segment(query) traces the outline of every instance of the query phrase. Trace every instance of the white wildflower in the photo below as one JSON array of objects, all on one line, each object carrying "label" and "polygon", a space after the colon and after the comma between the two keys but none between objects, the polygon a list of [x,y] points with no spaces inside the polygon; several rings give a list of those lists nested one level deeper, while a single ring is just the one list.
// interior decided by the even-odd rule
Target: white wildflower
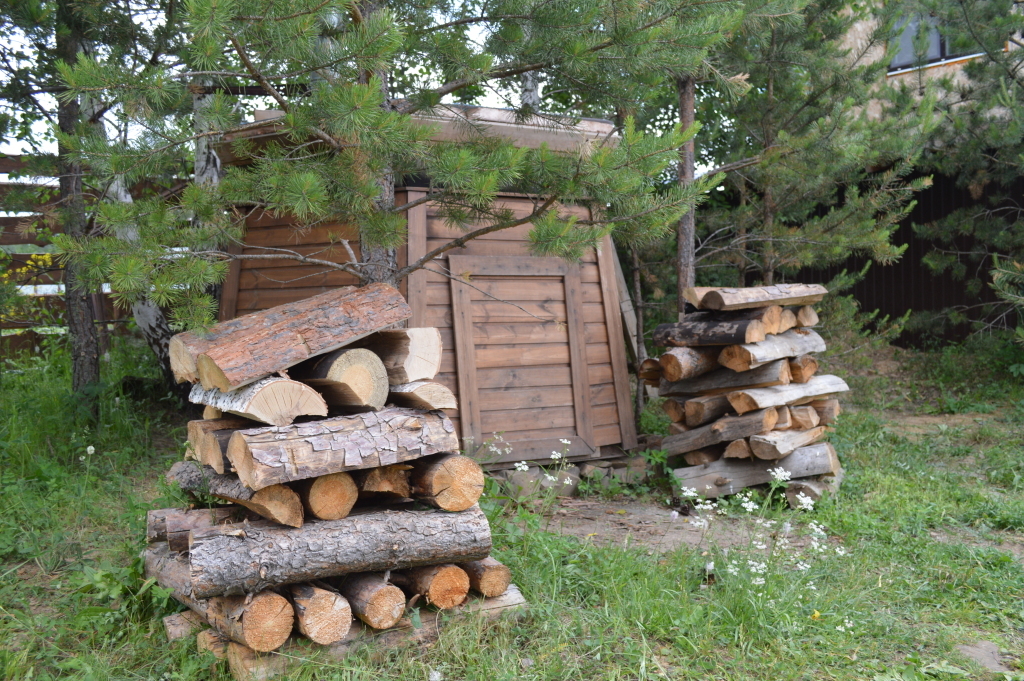
[{"label": "white wildflower", "polygon": [[715,569],[715,563],[710,561],[706,563],[705,568],[706,573],[713,573]]},{"label": "white wildflower", "polygon": [[799,510],[811,511],[814,507],[815,501],[802,492],[798,492],[796,496],[797,504]]},{"label": "white wildflower", "polygon": [[747,511],[748,513],[752,513],[758,509],[758,505],[752,501],[748,500],[741,503],[741,507]]},{"label": "white wildflower", "polygon": [[566,477],[563,481],[564,486],[565,485],[572,485],[573,483],[572,479],[568,477]]},{"label": "white wildflower", "polygon": [[763,586],[766,582],[765,578],[761,577],[754,577],[756,578],[752,578],[751,583],[756,586]]},{"label": "white wildflower", "polygon": [[799,571],[805,571],[811,568],[810,564],[804,561],[798,561],[795,566],[795,569]]},{"label": "white wildflower", "polygon": [[764,562],[760,562],[751,560],[747,560],[747,564],[750,571],[756,574],[765,574],[767,571],[767,564]]},{"label": "white wildflower", "polygon": [[814,591],[817,591],[817,588],[814,582],[808,582],[807,586],[810,590]]},{"label": "white wildflower", "polygon": [[783,482],[791,480],[791,473],[780,466],[770,470],[769,472],[774,482]]},{"label": "white wildflower", "polygon": [[86,457],[84,456],[80,456],[79,459],[80,462],[84,462],[86,459]]},{"label": "white wildflower", "polygon": [[766,544],[761,542],[756,541],[752,543],[754,547],[759,550],[764,550],[768,549]]},{"label": "white wildflower", "polygon": [[557,461],[560,460],[563,456],[564,455],[560,452],[556,451],[552,451],[550,459]]},{"label": "white wildflower", "polygon": [[689,520],[690,524],[699,529],[705,529],[709,526],[709,522],[705,519],[697,517]]},{"label": "white wildflower", "polygon": [[529,471],[529,466],[526,461],[521,461],[513,465],[516,471],[525,472]]},{"label": "white wildflower", "polygon": [[428,677],[428,681],[443,681],[443,676],[441,672],[436,670],[430,670]]},{"label": "white wildflower", "polygon": [[782,525],[780,529],[783,535],[789,534],[792,530],[792,526],[789,521],[785,521]]},{"label": "white wildflower", "polygon": [[692,499],[698,496],[697,490],[694,488],[690,488],[682,487],[680,492],[680,496],[685,499]]},{"label": "white wildflower", "polygon": [[840,556],[844,556],[848,553],[846,549],[841,546],[839,546],[835,548],[835,550],[836,554]]},{"label": "white wildflower", "polygon": [[566,445],[571,445],[571,441],[567,439],[560,439],[560,442]]},{"label": "white wildflower", "polygon": [[91,456],[95,453],[95,447],[90,445],[86,449],[87,454]]},{"label": "white wildflower", "polygon": [[674,520],[678,519],[679,515],[678,511],[674,510],[670,512],[670,520]]},{"label": "white wildflower", "polygon": [[547,473],[544,474],[545,479],[549,481],[550,482],[557,482],[557,478],[554,476]]}]

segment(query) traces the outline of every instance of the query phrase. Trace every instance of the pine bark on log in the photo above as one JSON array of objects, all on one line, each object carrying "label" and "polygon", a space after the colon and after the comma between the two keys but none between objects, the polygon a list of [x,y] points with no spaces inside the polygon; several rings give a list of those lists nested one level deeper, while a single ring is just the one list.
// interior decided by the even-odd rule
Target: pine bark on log
[{"label": "pine bark on log", "polygon": [[671,422],[676,423],[685,422],[686,418],[685,401],[674,398],[667,398],[662,404],[662,408]]},{"label": "pine bark on log", "polygon": [[213,629],[206,629],[196,634],[196,645],[198,653],[208,652],[214,656],[217,660],[227,660],[227,650],[230,639]]},{"label": "pine bark on log", "polygon": [[178,552],[188,551],[188,539],[190,530],[225,524],[239,523],[248,517],[249,511],[241,506],[223,506],[206,509],[183,510],[179,509],[167,509],[151,510],[147,512],[147,539],[149,543],[166,542],[171,551]]},{"label": "pine bark on log", "polygon": [[821,425],[831,425],[841,413],[841,406],[839,400],[835,398],[827,398],[829,399],[816,400],[812,401],[809,406],[813,407],[818,414]]},{"label": "pine bark on log", "polygon": [[475,592],[487,598],[492,598],[504,594],[511,583],[512,574],[509,568],[492,557],[488,557],[480,560],[459,563],[459,567],[465,571],[469,578],[470,588]]},{"label": "pine bark on log", "polygon": [[271,485],[256,491],[248,487],[234,475],[219,475],[212,468],[199,466],[196,462],[181,461],[174,464],[167,475],[168,483],[176,484],[184,491],[195,493],[206,493],[248,508],[263,517],[278,523],[294,527],[301,527],[303,520],[303,507],[298,494],[284,485]]},{"label": "pine bark on log", "polygon": [[380,573],[352,574],[336,582],[340,592],[347,598],[353,613],[365,624],[375,629],[388,629],[396,625],[401,618],[406,606],[406,598],[402,590],[387,581],[387,577]]},{"label": "pine bark on log", "polygon": [[778,417],[774,430],[780,431],[787,430],[793,427],[793,423],[789,407],[781,406],[782,407],[777,407]]},{"label": "pine bark on log", "polygon": [[708,309],[725,311],[772,305],[805,305],[818,302],[829,292],[823,286],[815,284],[778,284],[780,285],[745,288],[720,288],[707,292],[701,300],[702,306]]},{"label": "pine bark on log", "polygon": [[835,451],[829,443],[817,443],[798,449],[781,460],[741,460],[725,458],[707,465],[681,468],[674,471],[675,481],[679,487],[696,490],[698,494],[707,498],[716,498],[720,496],[734,494],[747,487],[772,482],[772,469],[782,467],[795,478],[833,474],[841,469]]},{"label": "pine bark on log", "polygon": [[724,449],[720,447],[707,447],[696,450],[687,452],[683,454],[683,458],[687,465],[692,466],[707,464],[722,458],[724,453]]},{"label": "pine bark on log", "polygon": [[819,322],[819,318],[813,307],[809,306],[802,306],[795,310],[795,313],[797,321],[797,326],[804,328],[816,326]]},{"label": "pine bark on log", "polygon": [[793,383],[806,383],[815,375],[819,367],[818,361],[812,355],[803,355],[789,359],[790,371]]},{"label": "pine bark on log", "polygon": [[790,309],[784,309],[781,318],[779,328],[779,334],[784,333],[796,327],[798,323],[795,313]]},{"label": "pine bark on log", "polygon": [[778,335],[768,336],[765,340],[755,344],[746,344],[730,346],[722,350],[717,362],[737,372],[745,372],[770,362],[785,358],[789,358],[825,350],[825,343],[817,333],[808,329],[794,329]]},{"label": "pine bark on log", "polygon": [[188,442],[196,461],[209,466],[221,474],[229,471],[225,468],[226,456],[226,445],[232,430],[259,427],[258,423],[250,419],[233,415],[226,417],[189,421],[187,426]]},{"label": "pine bark on log", "polygon": [[820,423],[820,418],[816,410],[809,404],[804,406],[794,406],[789,408],[793,423],[793,428],[799,430],[808,430],[817,427]]},{"label": "pine bark on log", "polygon": [[638,375],[640,379],[648,381],[657,381],[661,379],[662,375],[662,369],[658,359],[649,358],[642,361],[639,368]]},{"label": "pine bark on log", "polygon": [[781,359],[748,371],[738,372],[726,367],[695,378],[676,382],[661,381],[659,385],[659,395],[663,397],[672,396],[686,396],[728,393],[741,389],[787,385],[791,380],[788,361]]},{"label": "pine bark on log", "polygon": [[290,594],[295,613],[296,625],[300,632],[314,642],[321,645],[329,645],[343,639],[348,634],[354,617],[348,600],[338,592],[321,588],[308,584],[297,584],[290,587]]},{"label": "pine bark on log", "polygon": [[684,402],[684,408],[686,416],[685,420],[687,427],[694,428],[712,422],[720,417],[732,412],[732,407],[725,394],[692,397]]},{"label": "pine bark on log", "polygon": [[253,592],[281,584],[304,582],[355,572],[406,569],[426,565],[479,559],[488,556],[491,546],[490,528],[486,517],[478,506],[458,513],[435,510],[386,510],[352,515],[338,521],[308,521],[300,529],[248,526],[220,526],[192,532],[190,544],[190,593],[197,597]]},{"label": "pine bark on log", "polygon": [[775,408],[771,408],[741,416],[726,416],[714,423],[677,435],[670,436],[663,439],[660,448],[670,454],[681,454],[724,442],[735,440],[771,431],[777,421],[777,414]]},{"label": "pine bark on log", "polygon": [[757,320],[739,320],[737,321],[683,321],[658,325],[654,331],[652,338],[655,346],[673,346],[678,347],[701,346],[719,346],[758,342],[765,339],[765,331],[763,323]]},{"label": "pine bark on log", "polygon": [[694,322],[730,322],[759,321],[763,326],[765,335],[778,333],[778,328],[781,322],[781,317],[783,313],[783,307],[776,305],[764,307],[744,309],[732,311],[700,311],[688,314],[686,320]]},{"label": "pine bark on log", "polygon": [[802,432],[798,430],[778,431],[750,437],[749,444],[754,455],[758,458],[768,460],[778,460],[788,455],[797,449],[817,442],[826,433],[826,427],[819,426]]},{"label": "pine bark on log", "polygon": [[748,442],[746,439],[739,439],[728,444],[723,454],[723,458],[738,459],[750,459],[753,455]]},{"label": "pine bark on log", "polygon": [[692,348],[688,347],[676,347],[670,349],[658,359],[662,372],[662,378],[669,381],[676,381],[696,377],[719,368],[717,347]]},{"label": "pine bark on log", "polygon": [[740,415],[752,410],[787,405],[798,405],[813,401],[826,396],[850,390],[841,378],[831,375],[815,375],[808,383],[738,390],[728,394],[729,403]]},{"label": "pine bark on log", "polygon": [[670,435],[678,434],[687,432],[691,430],[685,423],[679,422],[674,422],[669,424],[668,430]]},{"label": "pine bark on log", "polygon": [[415,382],[391,386],[388,401],[398,406],[430,410],[458,409],[456,398],[452,391],[443,384],[431,381],[417,381]]},{"label": "pine bark on log", "polygon": [[359,491],[351,474],[344,472],[339,472],[292,483],[292,487],[298,494],[306,513],[315,518],[323,520],[338,520],[348,516],[359,495]]},{"label": "pine bark on log", "polygon": [[322,396],[312,388],[297,381],[279,377],[268,377],[235,391],[223,392],[216,389],[205,389],[200,385],[194,385],[188,398],[192,403],[213,406],[221,410],[257,421],[277,426],[284,426],[293,422],[296,417],[306,415],[327,416],[327,405]]},{"label": "pine bark on log", "polygon": [[172,339],[172,367],[176,376],[189,380],[196,375],[207,389],[233,390],[320,354],[327,353],[408,318],[412,311],[397,289],[386,284],[374,283],[360,288],[346,287],[333,290],[295,302],[268,309],[214,325],[203,338],[191,333],[179,334]]},{"label": "pine bark on log", "polygon": [[482,469],[478,463],[469,457],[456,454],[447,454],[435,459],[413,461],[410,480],[415,498],[434,507],[453,512],[463,511],[476,504],[483,492],[485,480]]},{"label": "pine bark on log", "polygon": [[253,489],[261,489],[270,485],[333,473],[394,464],[442,452],[459,450],[459,444],[454,425],[442,412],[426,412],[403,408],[387,408],[380,411],[335,417],[283,427],[260,428],[234,432],[228,446],[228,456],[242,480]]},{"label": "pine bark on log", "polygon": [[442,341],[439,329],[430,327],[420,328],[393,329],[381,331],[355,343],[355,346],[370,349],[381,358],[392,386],[434,379],[440,368],[442,359]]},{"label": "pine bark on log", "polygon": [[254,650],[268,652],[279,648],[288,638],[294,625],[294,614],[291,604],[282,596],[272,591],[261,591],[255,594],[205,598],[197,598],[189,592],[189,563],[181,554],[171,553],[164,544],[153,544],[145,551],[145,570],[147,578],[155,578],[159,585],[172,591],[173,597],[200,615],[215,629],[223,635]]},{"label": "pine bark on log", "polygon": [[288,373],[290,377],[314,388],[330,406],[367,408],[378,410],[384,406],[388,395],[388,376],[383,363],[379,357],[368,349],[346,347],[310,359],[291,368]]},{"label": "pine bark on log", "polygon": [[422,595],[427,603],[443,610],[461,605],[467,600],[470,588],[470,580],[466,572],[454,564],[446,564],[420,567],[391,573],[391,581],[398,586],[409,596]]},{"label": "pine bark on log", "polygon": [[205,618],[191,610],[187,610],[182,612],[167,616],[161,619],[168,642],[173,642],[190,636],[197,631],[207,626]]}]

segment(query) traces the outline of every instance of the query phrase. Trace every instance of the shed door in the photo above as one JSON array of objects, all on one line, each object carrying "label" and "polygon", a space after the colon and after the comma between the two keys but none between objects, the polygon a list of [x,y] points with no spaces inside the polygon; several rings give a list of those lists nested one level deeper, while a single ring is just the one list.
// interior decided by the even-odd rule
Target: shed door
[{"label": "shed door", "polygon": [[584,338],[579,267],[555,258],[462,256],[452,255],[449,259],[461,421],[463,437],[479,444],[500,434],[512,453],[483,454],[488,463],[549,458],[552,452],[567,448],[561,440],[569,440],[568,456],[594,455]]}]

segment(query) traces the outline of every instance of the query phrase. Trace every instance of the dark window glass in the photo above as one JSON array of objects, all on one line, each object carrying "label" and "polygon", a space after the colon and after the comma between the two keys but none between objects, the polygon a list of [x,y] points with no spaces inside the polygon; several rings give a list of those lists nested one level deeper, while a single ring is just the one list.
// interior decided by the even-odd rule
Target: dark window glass
[{"label": "dark window glass", "polygon": [[[928,16],[914,16],[901,22],[901,32],[898,41],[898,51],[890,64],[889,70],[891,71],[943,61],[965,55],[962,53],[952,53],[949,48],[948,41],[941,35],[936,17]],[[919,33],[922,29],[927,32],[925,36],[926,42],[923,54],[918,53],[919,48],[915,43]]]}]

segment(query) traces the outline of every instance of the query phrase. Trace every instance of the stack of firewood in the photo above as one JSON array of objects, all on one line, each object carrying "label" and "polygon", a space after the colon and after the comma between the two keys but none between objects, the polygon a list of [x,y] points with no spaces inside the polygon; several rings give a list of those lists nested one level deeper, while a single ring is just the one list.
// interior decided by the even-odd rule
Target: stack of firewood
[{"label": "stack of firewood", "polygon": [[203,508],[150,511],[146,571],[213,629],[201,633],[201,646],[225,653],[238,677],[269,672],[251,669],[255,654],[278,650],[295,633],[343,653],[358,637],[398,626],[409,607],[419,604],[446,610],[464,605],[472,592],[492,600],[510,590],[511,571],[491,557],[490,527],[477,502],[484,488],[484,475],[478,463],[460,454],[454,426],[442,410],[457,407],[451,390],[433,380],[441,362],[441,338],[437,328],[387,329],[411,316],[410,308],[395,288],[381,284],[338,290],[215,325],[205,334],[181,333],[171,340],[172,369],[179,380],[194,382],[190,400],[205,405],[204,420],[189,422],[186,460],[173,464],[167,480],[194,496]]},{"label": "stack of firewood", "polygon": [[831,444],[820,442],[840,410],[835,394],[849,390],[841,377],[817,374],[818,364],[813,353],[825,351],[824,340],[813,329],[819,319],[812,306],[828,292],[820,285],[792,284],[749,288],[688,288],[687,299],[698,311],[685,315],[683,321],[658,326],[653,335],[655,344],[671,348],[657,360],[649,360],[640,368],[640,378],[657,387],[670,421],[672,434],[662,440],[660,448],[688,464],[674,471],[679,485],[709,499],[734,493],[746,487],[769,482],[780,467],[792,478],[788,492],[793,504],[800,495],[815,500],[839,478],[839,461]]}]

